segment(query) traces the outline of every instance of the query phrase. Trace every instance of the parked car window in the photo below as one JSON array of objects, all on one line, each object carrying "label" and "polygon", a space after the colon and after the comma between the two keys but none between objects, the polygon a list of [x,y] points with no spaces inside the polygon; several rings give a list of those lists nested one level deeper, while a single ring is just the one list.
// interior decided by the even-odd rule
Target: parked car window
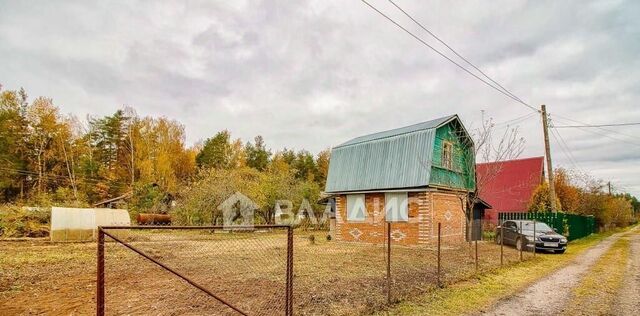
[{"label": "parked car window", "polygon": [[[540,232],[547,231],[552,231],[554,230],[545,223],[540,222],[536,222],[535,225],[535,230]],[[524,222],[522,226],[522,229],[526,231],[533,231],[534,229],[534,224],[531,220],[531,222]]]}]

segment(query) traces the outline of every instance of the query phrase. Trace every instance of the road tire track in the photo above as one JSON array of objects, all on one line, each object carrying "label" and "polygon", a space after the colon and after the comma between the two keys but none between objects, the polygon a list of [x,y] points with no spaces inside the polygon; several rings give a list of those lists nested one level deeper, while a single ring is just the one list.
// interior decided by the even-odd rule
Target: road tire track
[{"label": "road tire track", "polygon": [[640,234],[636,233],[631,235],[630,241],[631,243],[631,251],[626,273],[625,278],[612,312],[615,315],[627,316],[628,315],[636,315],[640,314]]},{"label": "road tire track", "polygon": [[612,245],[617,240],[624,234],[620,233],[609,237],[579,256],[570,264],[536,282],[513,296],[504,299],[495,304],[493,308],[480,314],[487,315],[553,315],[562,313],[564,305],[572,299],[572,290],[579,283],[583,276],[590,268]]}]

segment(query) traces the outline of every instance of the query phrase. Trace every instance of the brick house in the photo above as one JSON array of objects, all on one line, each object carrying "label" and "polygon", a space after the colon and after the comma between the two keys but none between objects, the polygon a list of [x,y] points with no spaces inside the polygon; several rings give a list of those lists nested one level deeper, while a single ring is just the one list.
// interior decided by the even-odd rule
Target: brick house
[{"label": "brick house", "polygon": [[406,245],[429,244],[437,235],[437,224],[441,222],[443,239],[461,241],[465,239],[465,208],[468,192],[475,190],[475,160],[472,140],[457,115],[453,115],[405,127],[354,138],[332,149],[328,176],[325,192],[335,197],[336,221],[333,235],[336,240],[381,243],[386,239],[386,221],[392,222],[391,235],[393,242]]}]

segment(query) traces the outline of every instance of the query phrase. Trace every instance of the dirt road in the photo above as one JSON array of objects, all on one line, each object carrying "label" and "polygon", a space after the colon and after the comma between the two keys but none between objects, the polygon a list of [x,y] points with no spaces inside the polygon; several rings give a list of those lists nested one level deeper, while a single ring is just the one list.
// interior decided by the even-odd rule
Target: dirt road
[{"label": "dirt road", "polygon": [[617,300],[613,309],[613,313],[617,315],[636,315],[640,314],[640,234],[633,234],[631,238],[631,252],[624,281]]},{"label": "dirt road", "polygon": [[[591,267],[623,234],[614,234],[578,257],[569,265],[557,271],[537,282],[515,295],[500,301],[490,310],[482,315],[554,315],[563,314],[565,305],[571,301],[573,288],[577,286],[584,275],[588,272]],[[627,267],[627,273],[618,300],[612,310],[614,314],[625,315],[638,315],[640,309],[638,305],[640,292],[640,235],[634,232],[632,240],[632,252],[631,259]],[[633,230],[638,231],[638,227]]]}]

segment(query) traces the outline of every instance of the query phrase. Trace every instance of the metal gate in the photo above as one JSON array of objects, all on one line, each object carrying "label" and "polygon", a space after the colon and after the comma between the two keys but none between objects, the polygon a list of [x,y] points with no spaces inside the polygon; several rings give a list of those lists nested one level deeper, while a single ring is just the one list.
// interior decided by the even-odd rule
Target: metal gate
[{"label": "metal gate", "polygon": [[[216,302],[220,310],[201,310],[208,313],[251,315],[260,314],[277,314],[292,315],[293,271],[293,229],[286,225],[258,225],[249,227],[197,226],[112,226],[98,227],[97,258],[97,287],[96,291],[97,315],[105,315],[106,297],[105,284],[109,284],[105,278],[105,244],[111,247],[122,246],[127,250],[118,249],[121,255],[114,262],[123,276],[121,280],[131,278],[126,269],[140,269],[139,265],[123,259],[124,254],[138,258],[142,258],[152,266],[184,282],[193,289]],[[133,284],[150,283],[152,288],[166,288],[167,279],[153,273],[152,280],[146,279],[136,280]],[[238,272],[240,263],[249,265],[253,262],[264,271],[249,271],[250,267]],[[213,269],[196,269],[199,262],[213,264]],[[257,295],[243,296],[244,292],[254,289],[263,291]],[[255,298],[260,296],[266,291],[264,306]],[[188,304],[184,299],[170,305]],[[216,273],[221,275],[214,280],[210,277]],[[162,287],[153,283],[160,281],[164,282]],[[188,256],[189,252],[198,254],[198,256]],[[221,267],[229,267],[226,271]],[[276,284],[269,288],[268,284]],[[164,255],[157,252],[164,251]]]}]

